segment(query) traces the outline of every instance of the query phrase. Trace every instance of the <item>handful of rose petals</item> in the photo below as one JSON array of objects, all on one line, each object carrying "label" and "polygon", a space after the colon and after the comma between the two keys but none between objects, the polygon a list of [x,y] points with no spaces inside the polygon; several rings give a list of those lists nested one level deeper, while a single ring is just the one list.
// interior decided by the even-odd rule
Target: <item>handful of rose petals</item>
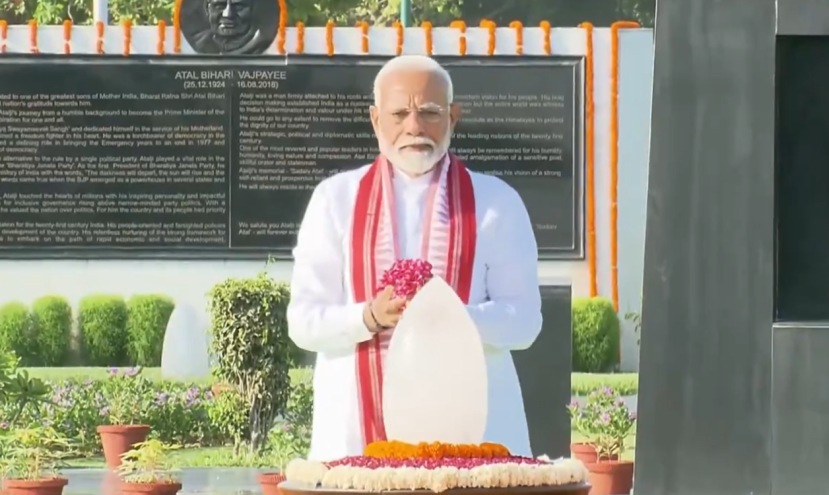
[{"label": "handful of rose petals", "polygon": [[397,261],[387,270],[382,275],[379,286],[382,288],[389,286],[394,286],[394,296],[400,298],[411,300],[420,288],[421,288],[433,277],[432,270],[432,266],[428,261],[417,259],[403,259]]}]

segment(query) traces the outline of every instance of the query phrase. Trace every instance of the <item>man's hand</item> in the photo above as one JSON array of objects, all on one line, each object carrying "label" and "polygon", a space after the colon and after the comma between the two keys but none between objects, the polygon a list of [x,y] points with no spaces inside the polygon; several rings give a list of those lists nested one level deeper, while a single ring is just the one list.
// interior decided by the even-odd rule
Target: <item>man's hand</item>
[{"label": "man's hand", "polygon": [[394,297],[394,286],[386,286],[384,290],[377,294],[374,300],[366,304],[364,311],[363,318],[367,328],[372,332],[378,332],[392,328],[397,324],[402,315],[402,311],[406,303],[406,299]]}]

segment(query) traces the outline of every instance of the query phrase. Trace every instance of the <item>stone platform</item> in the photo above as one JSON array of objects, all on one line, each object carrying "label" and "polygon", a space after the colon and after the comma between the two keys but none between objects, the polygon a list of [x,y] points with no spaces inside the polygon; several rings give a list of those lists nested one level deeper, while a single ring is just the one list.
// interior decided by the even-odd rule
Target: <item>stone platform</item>
[{"label": "stone platform", "polygon": [[[252,468],[194,468],[182,470],[179,474],[182,480],[183,487],[179,495],[197,494],[204,495],[260,495],[261,491],[256,478],[259,473],[273,470],[263,470]],[[69,479],[69,483],[65,488],[64,495],[120,495],[118,477],[113,473],[103,469],[68,469],[61,473]]]}]

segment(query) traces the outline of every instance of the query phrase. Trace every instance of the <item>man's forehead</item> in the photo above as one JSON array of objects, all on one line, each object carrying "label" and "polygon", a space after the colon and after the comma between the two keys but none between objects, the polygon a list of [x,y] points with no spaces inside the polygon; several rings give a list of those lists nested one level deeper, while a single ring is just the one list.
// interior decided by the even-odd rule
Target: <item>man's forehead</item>
[{"label": "man's forehead", "polygon": [[421,103],[431,102],[437,104],[445,103],[447,95],[446,82],[437,75],[420,71],[400,71],[388,75],[381,80],[380,87],[383,99],[404,99],[409,100],[413,99],[422,100]]}]

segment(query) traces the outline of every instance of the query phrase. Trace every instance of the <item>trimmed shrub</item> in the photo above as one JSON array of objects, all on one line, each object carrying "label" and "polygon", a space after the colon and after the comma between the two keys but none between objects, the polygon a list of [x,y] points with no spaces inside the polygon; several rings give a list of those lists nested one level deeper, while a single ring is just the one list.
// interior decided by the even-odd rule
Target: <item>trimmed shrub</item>
[{"label": "trimmed shrub", "polygon": [[20,302],[10,302],[0,307],[0,349],[13,352],[19,358],[21,366],[34,366],[37,353],[36,342],[33,338],[33,321],[28,307]]},{"label": "trimmed shrub", "polygon": [[33,303],[31,311],[34,331],[34,338],[38,351],[36,366],[60,366],[66,364],[71,344],[71,335],[73,319],[71,306],[65,298],[53,295],[41,297]]},{"label": "trimmed shrub", "polygon": [[284,414],[290,391],[289,367],[292,359],[287,328],[287,307],[289,300],[289,290],[287,285],[275,282],[264,272],[255,277],[248,279],[229,279],[214,286],[209,293],[209,309],[211,316],[212,347],[216,360],[215,375],[221,381],[229,385],[243,396],[250,409],[249,426],[250,438],[246,439],[251,452],[260,452],[267,444],[269,430],[278,416]]},{"label": "trimmed shrub", "polygon": [[127,334],[126,327],[128,313],[126,304],[122,296],[99,294],[84,297],[80,302],[79,308],[78,321],[86,363],[90,366],[119,366],[126,363]]},{"label": "trimmed shrub", "polygon": [[572,308],[573,326],[573,340],[572,344],[573,362],[573,371],[579,372],[600,373],[612,370],[616,363],[620,337],[620,323],[611,301],[601,297],[574,299]]},{"label": "trimmed shrub", "polygon": [[126,325],[128,338],[127,353],[131,364],[140,366],[153,367],[160,366],[164,339],[167,325],[175,306],[172,299],[164,295],[147,294],[133,296],[127,303],[128,316]]}]

